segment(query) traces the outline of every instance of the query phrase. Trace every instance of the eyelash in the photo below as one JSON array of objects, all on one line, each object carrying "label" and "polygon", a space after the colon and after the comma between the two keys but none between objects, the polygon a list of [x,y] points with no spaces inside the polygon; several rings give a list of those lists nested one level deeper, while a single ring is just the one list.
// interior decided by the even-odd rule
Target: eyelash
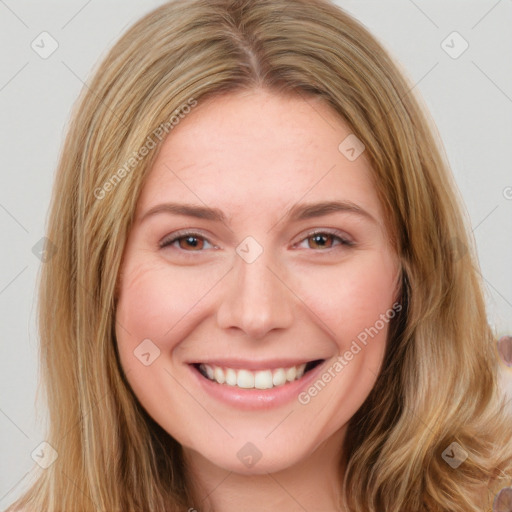
[{"label": "eyelash", "polygon": [[[355,245],[353,241],[349,240],[343,233],[336,230],[314,230],[314,231],[307,233],[305,237],[301,239],[298,243],[303,242],[317,235],[323,235],[332,236],[340,242],[338,245],[341,246],[351,247]],[[199,233],[191,231],[185,231],[183,232],[178,232],[172,235],[172,238],[165,238],[159,245],[161,249],[168,247],[182,239],[190,237],[200,238],[210,243],[207,238]],[[334,249],[336,246],[326,249],[311,249],[320,252],[327,252]],[[203,249],[195,251],[193,250],[189,251],[176,247],[184,252],[202,252],[205,250]]]}]

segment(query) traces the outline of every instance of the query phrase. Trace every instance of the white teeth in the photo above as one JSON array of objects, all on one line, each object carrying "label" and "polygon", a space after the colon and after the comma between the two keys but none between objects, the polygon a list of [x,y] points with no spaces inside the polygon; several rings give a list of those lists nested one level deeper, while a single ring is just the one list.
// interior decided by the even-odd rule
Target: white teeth
[{"label": "white teeth", "polygon": [[230,368],[224,368],[213,365],[201,364],[200,368],[207,378],[221,384],[226,384],[232,386],[236,386],[245,389],[269,389],[273,387],[281,386],[289,382],[299,379],[303,376],[305,370],[306,364],[295,366],[288,368],[281,368],[273,370],[262,370],[253,372],[245,369],[237,370]]},{"label": "white teeth", "polygon": [[262,371],[256,371],[254,379],[254,387],[258,389],[268,389],[273,387],[273,381],[272,372],[269,370]]},{"label": "white teeth", "polygon": [[249,389],[254,387],[254,383],[255,379],[254,375],[251,371],[245,370],[240,370],[238,371],[237,380],[237,386],[242,388],[246,388]]},{"label": "white teeth", "polygon": [[233,369],[227,368],[225,374],[225,381],[227,385],[233,386],[237,385],[237,375],[235,370]]},{"label": "white teeth", "polygon": [[204,365],[205,370],[209,379],[213,380],[214,378],[214,371],[212,367],[208,365]]},{"label": "white teeth", "polygon": [[[213,371],[213,379],[210,377],[208,373],[207,374],[210,379],[222,384],[225,382],[225,375],[223,370],[219,367],[215,367]],[[202,366],[208,368],[212,368],[208,365],[204,365]]]},{"label": "white teeth", "polygon": [[282,385],[287,382],[286,381],[286,371],[282,368],[280,368],[274,372],[273,377],[273,384],[274,386],[278,386]]},{"label": "white teeth", "polygon": [[297,373],[297,371],[295,367],[292,367],[286,370],[286,379],[289,381],[291,381],[295,380]]}]

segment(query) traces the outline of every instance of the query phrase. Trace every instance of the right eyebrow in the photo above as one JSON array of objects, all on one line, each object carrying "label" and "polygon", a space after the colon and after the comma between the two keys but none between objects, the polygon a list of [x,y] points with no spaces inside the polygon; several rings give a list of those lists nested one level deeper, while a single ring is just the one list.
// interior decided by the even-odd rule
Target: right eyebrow
[{"label": "right eyebrow", "polygon": [[162,203],[151,208],[141,216],[139,222],[141,223],[149,217],[157,214],[166,213],[177,215],[186,216],[226,223],[226,218],[223,212],[216,208],[212,208],[198,205],[179,203]]}]

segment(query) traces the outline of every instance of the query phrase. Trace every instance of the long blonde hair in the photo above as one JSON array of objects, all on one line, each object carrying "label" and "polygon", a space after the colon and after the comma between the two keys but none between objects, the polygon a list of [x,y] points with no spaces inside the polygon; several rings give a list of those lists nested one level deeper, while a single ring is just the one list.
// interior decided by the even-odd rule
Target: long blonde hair
[{"label": "long blonde hair", "polygon": [[[119,362],[115,340],[116,293],[122,256],[139,194],[164,137],[195,102],[201,103],[206,97],[259,87],[278,93],[322,97],[348,123],[365,146],[393,242],[402,262],[402,316],[390,333],[383,369],[370,396],[350,422],[345,447],[347,462],[344,482],[340,482],[349,510],[358,512],[475,511],[490,510],[493,494],[512,481],[512,440],[497,381],[498,365],[495,336],[488,324],[473,244],[437,133],[401,72],[374,37],[359,23],[327,0],[184,0],[167,3],[142,18],[115,44],[85,88],[74,111],[58,167],[46,232],[57,251],[42,267],[39,292],[40,371],[49,410],[49,428],[45,439],[59,454],[55,462],[41,473],[16,506],[43,511],[183,511],[193,506],[180,445],[146,414],[129,386]],[[456,442],[469,457],[456,468],[447,463],[443,453]]]}]

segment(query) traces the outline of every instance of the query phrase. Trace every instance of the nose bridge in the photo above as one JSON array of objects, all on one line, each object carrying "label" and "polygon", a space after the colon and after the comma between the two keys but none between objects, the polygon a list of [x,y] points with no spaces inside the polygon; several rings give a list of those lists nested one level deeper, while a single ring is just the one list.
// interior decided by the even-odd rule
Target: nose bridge
[{"label": "nose bridge", "polygon": [[270,252],[264,250],[256,257],[246,257],[243,252],[244,245],[240,244],[238,253],[235,257],[233,271],[229,273],[228,283],[217,314],[219,326],[223,328],[239,328],[252,338],[262,338],[269,330],[288,327],[292,321],[292,294],[276,275],[277,262],[271,256]]}]

